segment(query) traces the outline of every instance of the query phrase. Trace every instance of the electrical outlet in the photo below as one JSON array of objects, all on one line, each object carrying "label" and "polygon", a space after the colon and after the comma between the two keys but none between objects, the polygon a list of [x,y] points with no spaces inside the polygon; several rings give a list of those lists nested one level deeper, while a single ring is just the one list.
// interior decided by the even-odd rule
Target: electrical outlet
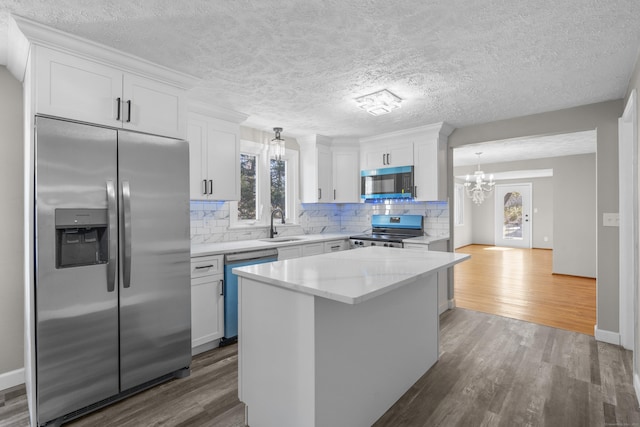
[{"label": "electrical outlet", "polygon": [[603,213],[603,226],[618,227],[619,227],[619,213]]}]

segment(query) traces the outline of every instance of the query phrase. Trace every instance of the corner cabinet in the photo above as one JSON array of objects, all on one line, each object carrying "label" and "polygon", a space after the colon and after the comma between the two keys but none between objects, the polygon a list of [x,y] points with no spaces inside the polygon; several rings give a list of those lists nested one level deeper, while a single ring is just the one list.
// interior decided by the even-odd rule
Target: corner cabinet
[{"label": "corner cabinet", "polygon": [[190,155],[190,200],[240,200],[240,127],[238,123],[229,122],[194,112],[190,112],[188,118],[188,130],[187,139],[189,143]]},{"label": "corner cabinet", "polygon": [[186,95],[184,89],[158,80],[127,71],[77,55],[68,53],[42,46],[37,45],[32,48],[35,68],[35,107],[37,113],[64,118],[177,138],[184,138],[186,134]]}]

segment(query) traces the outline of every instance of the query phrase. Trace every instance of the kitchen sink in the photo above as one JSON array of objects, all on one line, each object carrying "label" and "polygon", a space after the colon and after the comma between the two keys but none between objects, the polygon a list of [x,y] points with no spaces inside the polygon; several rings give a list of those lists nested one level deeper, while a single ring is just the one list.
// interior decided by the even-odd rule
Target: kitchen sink
[{"label": "kitchen sink", "polygon": [[277,243],[286,242],[299,241],[304,239],[297,237],[277,237],[275,238],[259,239],[260,241],[265,242],[272,242]]}]

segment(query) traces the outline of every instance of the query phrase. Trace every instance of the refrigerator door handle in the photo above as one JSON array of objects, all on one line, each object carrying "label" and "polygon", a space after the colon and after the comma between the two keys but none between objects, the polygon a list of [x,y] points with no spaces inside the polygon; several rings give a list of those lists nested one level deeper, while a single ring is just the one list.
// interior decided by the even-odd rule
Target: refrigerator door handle
[{"label": "refrigerator door handle", "polygon": [[110,181],[106,181],[107,201],[108,221],[108,253],[107,276],[107,291],[112,293],[115,289],[116,275],[117,237],[117,219],[116,190],[114,181],[108,180]]},{"label": "refrigerator door handle", "polygon": [[123,288],[130,288],[131,278],[131,226],[130,185],[128,181],[123,181],[122,186],[123,210],[122,209],[124,229],[123,242]]}]

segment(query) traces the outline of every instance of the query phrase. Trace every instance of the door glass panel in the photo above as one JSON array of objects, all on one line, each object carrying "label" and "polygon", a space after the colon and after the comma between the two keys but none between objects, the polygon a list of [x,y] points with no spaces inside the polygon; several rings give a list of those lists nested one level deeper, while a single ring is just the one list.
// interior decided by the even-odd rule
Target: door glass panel
[{"label": "door glass panel", "polygon": [[522,240],[522,194],[519,192],[510,192],[505,194],[504,199],[503,210],[504,214],[503,219],[503,238],[506,240]]}]

